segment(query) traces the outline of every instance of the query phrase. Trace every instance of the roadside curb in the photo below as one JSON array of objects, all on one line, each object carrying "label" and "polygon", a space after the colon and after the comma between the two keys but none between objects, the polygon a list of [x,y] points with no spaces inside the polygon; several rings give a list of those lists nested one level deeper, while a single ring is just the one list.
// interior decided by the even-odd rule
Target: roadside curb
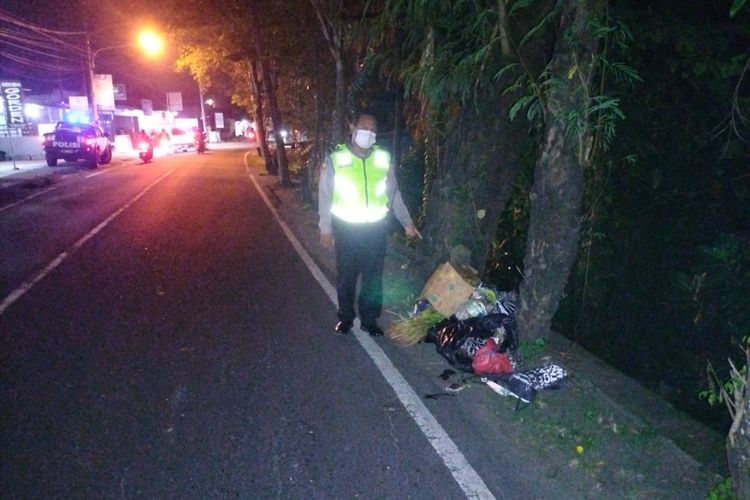
[{"label": "roadside curb", "polygon": [[[508,439],[534,449],[544,458],[554,445],[556,458],[548,456],[548,463],[562,474],[572,473],[585,474],[593,485],[585,496],[651,497],[668,498],[703,498],[726,474],[723,436],[676,409],[660,397],[563,336],[551,331],[545,354],[564,366],[570,374],[566,387],[558,393],[542,393],[530,409],[520,413],[512,411],[512,402],[491,392],[472,391],[461,393],[462,405],[477,405],[466,409],[482,428],[491,428],[498,423],[492,420],[499,414],[513,427],[506,427]],[[264,175],[256,164],[252,169],[283,219],[327,276],[335,283],[335,264],[332,254],[326,254],[318,245],[317,213],[314,207],[302,205],[298,189],[281,187],[274,176]],[[442,358],[424,345],[415,349],[393,345],[386,352],[396,352],[401,360],[410,364],[435,386],[441,386],[434,369],[442,364]],[[385,273],[402,278],[412,271],[397,267],[409,259],[407,249],[394,248],[391,242]],[[382,318],[384,328],[393,317],[384,313]]]}]

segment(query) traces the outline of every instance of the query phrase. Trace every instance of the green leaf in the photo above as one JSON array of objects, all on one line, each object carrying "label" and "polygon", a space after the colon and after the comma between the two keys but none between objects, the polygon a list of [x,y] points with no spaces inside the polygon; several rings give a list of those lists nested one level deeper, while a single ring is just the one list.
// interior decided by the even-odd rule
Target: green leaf
[{"label": "green leaf", "polygon": [[523,108],[528,102],[528,96],[524,96],[514,103],[509,112],[509,118],[512,122],[517,115]]},{"label": "green leaf", "polygon": [[534,27],[528,32],[524,36],[520,42],[519,46],[524,46],[527,41],[528,41],[547,26],[555,17],[557,14],[557,7],[545,15],[543,19]]},{"label": "green leaf", "polygon": [[513,16],[523,9],[527,8],[531,6],[535,3],[535,0],[519,0],[514,2],[509,11],[508,15]]},{"label": "green leaf", "polygon": [[735,17],[738,12],[742,9],[746,1],[747,0],[734,0],[731,7],[730,8],[730,17]]},{"label": "green leaf", "polygon": [[505,73],[506,73],[520,66],[519,63],[511,63],[502,67],[493,77],[494,80],[497,81],[501,79]]}]

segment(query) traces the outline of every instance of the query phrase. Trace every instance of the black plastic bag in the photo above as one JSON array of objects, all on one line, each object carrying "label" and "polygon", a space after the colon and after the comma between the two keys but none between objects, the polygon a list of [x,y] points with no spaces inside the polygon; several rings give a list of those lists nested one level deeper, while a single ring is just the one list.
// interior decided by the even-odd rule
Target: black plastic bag
[{"label": "black plastic bag", "polygon": [[[496,334],[498,328],[503,328],[506,332],[503,349],[515,341],[515,324],[511,318],[504,314],[498,313],[460,321],[453,317],[447,319],[439,323],[430,329],[425,341],[435,343],[437,351],[453,366],[460,370],[471,373],[473,357],[480,348],[484,346],[486,339]],[[508,331],[512,329],[512,335]]]},{"label": "black plastic bag", "polygon": [[515,351],[517,347],[518,337],[515,317],[500,312],[496,312],[476,318],[479,325],[482,329],[493,331],[493,336],[499,328],[505,333],[500,335],[501,341],[497,352]]}]

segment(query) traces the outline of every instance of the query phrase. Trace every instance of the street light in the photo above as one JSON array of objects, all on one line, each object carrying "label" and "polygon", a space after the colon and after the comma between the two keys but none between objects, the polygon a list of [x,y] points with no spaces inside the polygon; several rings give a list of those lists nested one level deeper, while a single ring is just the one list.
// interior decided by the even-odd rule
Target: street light
[{"label": "street light", "polygon": [[159,54],[163,51],[164,45],[162,38],[157,34],[150,31],[140,32],[138,44],[146,53],[146,54],[154,56]]},{"label": "street light", "polygon": [[114,45],[100,48],[92,52],[88,31],[86,34],[86,44],[88,68],[89,90],[89,100],[91,104],[92,118],[95,122],[99,119],[96,98],[96,89],[94,76],[95,68],[95,60],[97,55],[104,51],[129,47],[140,46],[146,54],[151,56],[158,55],[163,49],[163,41],[159,35],[150,31],[141,32],[138,38],[138,42],[125,44]]}]

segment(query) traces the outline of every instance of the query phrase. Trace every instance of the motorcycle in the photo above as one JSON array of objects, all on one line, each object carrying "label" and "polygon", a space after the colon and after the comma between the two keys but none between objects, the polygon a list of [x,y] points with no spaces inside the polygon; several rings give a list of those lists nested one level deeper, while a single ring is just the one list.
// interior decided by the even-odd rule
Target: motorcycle
[{"label": "motorcycle", "polygon": [[147,142],[143,141],[138,144],[139,158],[145,163],[149,163],[153,158],[154,153],[152,145]]},{"label": "motorcycle", "polygon": [[195,141],[195,148],[198,154],[202,154],[206,151],[206,147],[205,136],[203,133],[199,132],[196,134]]}]

